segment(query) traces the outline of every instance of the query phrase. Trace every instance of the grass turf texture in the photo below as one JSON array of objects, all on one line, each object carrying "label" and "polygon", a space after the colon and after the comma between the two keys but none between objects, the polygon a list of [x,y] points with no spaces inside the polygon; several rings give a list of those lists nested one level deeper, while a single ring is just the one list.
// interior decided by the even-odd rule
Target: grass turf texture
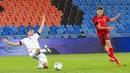
[{"label": "grass turf texture", "polygon": [[[0,59],[0,73],[130,73],[130,60],[129,56],[130,54],[128,53],[119,53],[115,55],[120,59],[121,63],[127,65],[125,66],[119,67],[114,63],[109,62],[108,56],[105,54],[82,54],[66,55],[49,55],[47,56],[49,61],[49,69],[36,69],[37,63],[37,61],[28,56],[1,56]],[[53,66],[55,62],[61,62],[63,65],[63,67],[61,71],[56,71]]]}]

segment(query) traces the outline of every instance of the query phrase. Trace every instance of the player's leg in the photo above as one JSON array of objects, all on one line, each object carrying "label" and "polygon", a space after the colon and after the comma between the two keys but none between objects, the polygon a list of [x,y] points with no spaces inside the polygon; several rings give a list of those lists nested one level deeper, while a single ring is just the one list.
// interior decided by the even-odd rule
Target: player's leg
[{"label": "player's leg", "polygon": [[48,69],[48,62],[46,57],[45,54],[42,53],[37,56],[37,61],[38,59],[39,65],[36,67],[38,68],[42,69],[40,68]]},{"label": "player's leg", "polygon": [[108,51],[111,57],[114,57],[114,50],[109,39],[104,41],[106,42],[106,44],[108,48]]},{"label": "player's leg", "polygon": [[105,39],[105,35],[101,35],[99,38],[102,46],[103,46],[104,49],[107,53],[110,58],[111,58],[109,51],[109,48],[106,43]]},{"label": "player's leg", "polygon": [[[101,42],[101,44],[104,48],[104,49],[107,53],[110,58],[110,61],[113,62],[114,62],[114,60],[111,56],[109,52],[109,46],[107,46],[105,39],[106,41],[106,35],[104,35],[106,34],[102,35],[99,37]],[[108,37],[108,39],[109,39],[109,38]]]},{"label": "player's leg", "polygon": [[36,51],[38,54],[43,53],[47,53],[45,52],[51,53],[51,51],[46,44],[45,46],[44,44],[44,49],[41,49],[37,48]]},{"label": "player's leg", "polygon": [[120,62],[119,62],[117,58],[116,60],[116,57],[114,55],[114,49],[113,48],[110,40],[106,40],[106,43],[109,48],[109,51],[111,58],[115,60],[115,62],[119,65],[117,66],[121,66]]},{"label": "player's leg", "polygon": [[40,49],[35,49],[37,50],[34,50],[30,52],[29,53],[29,54],[32,58],[37,60],[38,61],[38,65],[37,68],[40,69],[44,69],[42,68],[47,69],[48,67],[48,62],[46,57],[44,53],[40,53]]}]

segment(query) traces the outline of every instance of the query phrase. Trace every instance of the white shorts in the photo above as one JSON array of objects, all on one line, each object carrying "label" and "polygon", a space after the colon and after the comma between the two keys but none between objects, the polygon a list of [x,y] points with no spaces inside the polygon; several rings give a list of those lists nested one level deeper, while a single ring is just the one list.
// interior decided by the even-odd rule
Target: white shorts
[{"label": "white shorts", "polygon": [[34,59],[37,59],[38,60],[43,64],[47,62],[48,62],[46,57],[44,53],[37,54],[36,51],[37,50],[32,50],[34,51],[29,51],[29,55]]}]

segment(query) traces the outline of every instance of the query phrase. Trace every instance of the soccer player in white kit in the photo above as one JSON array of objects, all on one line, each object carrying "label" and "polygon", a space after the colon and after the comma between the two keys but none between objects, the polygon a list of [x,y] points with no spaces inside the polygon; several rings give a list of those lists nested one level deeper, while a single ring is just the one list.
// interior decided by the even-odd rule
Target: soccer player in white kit
[{"label": "soccer player in white kit", "polygon": [[44,47],[46,49],[41,49],[39,45],[38,39],[39,39],[41,33],[44,26],[45,18],[43,15],[42,17],[43,21],[42,19],[42,24],[41,24],[39,29],[37,33],[34,33],[34,30],[30,29],[32,30],[29,30],[27,34],[28,34],[28,37],[21,40],[21,41],[14,43],[16,42],[11,42],[9,41],[5,38],[3,38],[3,42],[7,43],[8,44],[13,46],[17,46],[24,45],[28,50],[29,55],[34,59],[36,59],[37,60],[39,64],[38,64],[37,68],[42,68],[47,69],[48,67],[48,62],[46,57],[44,53],[47,52],[51,52],[51,51],[45,44]]}]

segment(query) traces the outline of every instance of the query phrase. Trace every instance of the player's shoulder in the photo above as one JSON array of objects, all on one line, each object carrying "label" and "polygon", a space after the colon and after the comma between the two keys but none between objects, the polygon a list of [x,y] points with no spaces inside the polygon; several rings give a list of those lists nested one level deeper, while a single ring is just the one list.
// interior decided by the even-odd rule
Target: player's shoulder
[{"label": "player's shoulder", "polygon": [[98,19],[97,18],[97,16],[95,15],[92,20]]},{"label": "player's shoulder", "polygon": [[38,34],[39,33],[34,33],[33,37],[34,36],[37,36]]}]

